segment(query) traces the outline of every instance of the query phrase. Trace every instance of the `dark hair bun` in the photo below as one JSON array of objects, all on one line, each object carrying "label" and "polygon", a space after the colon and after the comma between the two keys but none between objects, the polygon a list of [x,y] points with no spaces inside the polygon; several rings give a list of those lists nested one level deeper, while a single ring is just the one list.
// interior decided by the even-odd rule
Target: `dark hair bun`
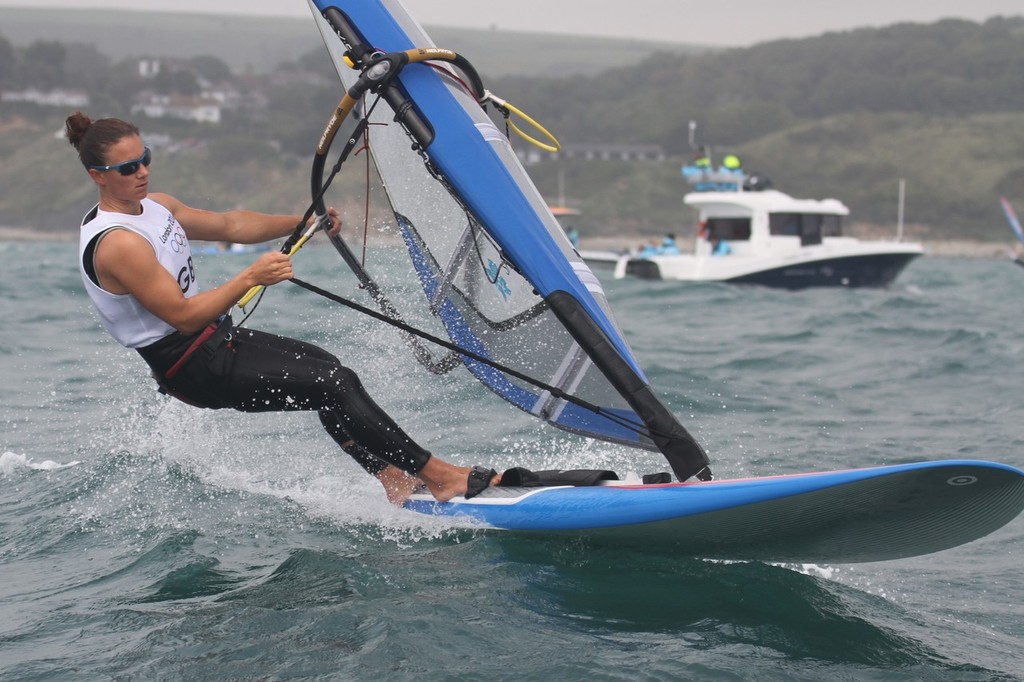
[{"label": "dark hair bun", "polygon": [[82,139],[89,127],[92,123],[91,119],[80,111],[77,111],[67,118],[65,130],[68,141],[73,146],[78,149]]}]

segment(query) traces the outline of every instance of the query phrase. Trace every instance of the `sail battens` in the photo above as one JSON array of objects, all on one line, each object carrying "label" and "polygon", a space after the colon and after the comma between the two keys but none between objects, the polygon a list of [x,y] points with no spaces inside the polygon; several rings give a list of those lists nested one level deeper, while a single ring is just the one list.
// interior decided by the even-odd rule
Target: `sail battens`
[{"label": "sail battens", "polygon": [[[592,364],[586,354],[577,344],[574,344],[549,382],[554,387],[570,395],[575,393],[588,367]],[[562,411],[566,404],[566,400],[554,396],[547,390],[541,392],[536,406],[530,411],[550,421],[557,422]]]},{"label": "sail battens", "polygon": [[594,294],[598,294],[604,297],[604,291],[599,280],[586,263],[582,261],[572,263],[573,270],[587,290]]},{"label": "sail battens", "polygon": [[465,229],[457,247],[443,272],[440,285],[436,289],[430,300],[430,308],[435,315],[451,287],[453,278],[463,264],[475,242],[474,233],[472,223],[467,222]]},{"label": "sail battens", "polygon": [[509,141],[499,129],[492,122],[478,122],[474,125],[485,141],[505,146],[510,147]]}]

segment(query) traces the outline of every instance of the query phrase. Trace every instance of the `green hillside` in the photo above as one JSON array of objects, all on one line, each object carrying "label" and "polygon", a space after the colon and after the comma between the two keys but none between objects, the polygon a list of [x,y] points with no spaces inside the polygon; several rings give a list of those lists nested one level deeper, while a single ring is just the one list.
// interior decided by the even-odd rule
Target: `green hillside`
[{"label": "green hillside", "polygon": [[[44,9],[0,7],[0,34],[19,48],[40,40],[93,45],[114,61],[141,56],[188,57],[203,54],[219,57],[237,73],[271,73],[284,61],[294,61],[313,50],[321,50],[322,41],[312,18],[224,16],[178,12],[157,12],[93,9]],[[594,74],[613,66],[637,63],[656,51],[683,53],[709,49],[705,47],[661,42],[513,32],[501,30],[483,31],[427,26],[427,31],[437,44],[473,56],[474,63],[482,73],[493,77],[511,74],[540,75],[555,69],[562,74]]]},{"label": "green hillside", "polygon": [[[898,182],[906,180],[906,219],[918,237],[1007,241],[1010,235],[997,203],[1001,194],[1024,207],[1024,17],[975,22],[949,20],[927,25],[906,24],[767,43],[744,49],[702,50],[645,43],[479,31],[431,31],[439,43],[451,45],[478,65],[491,90],[528,112],[567,145],[637,144],[658,146],[666,152],[663,160],[633,161],[549,159],[527,167],[541,191],[554,203],[563,187],[567,203],[583,210],[587,235],[688,233],[693,219],[681,201],[685,188],[678,168],[694,154],[688,143],[688,122],[697,121],[698,143],[709,146],[716,158],[727,152],[740,153],[746,169],[771,177],[775,187],[801,197],[838,197],[850,206],[854,220],[890,229],[896,218]],[[159,154],[159,187],[199,206],[242,206],[279,211],[302,209],[307,196],[308,156],[339,94],[311,22],[132,13],[123,14],[123,37],[142,30],[139,21],[159,26],[162,39],[179,48],[178,77],[192,70],[217,73],[221,60],[239,86],[260,91],[269,105],[256,112],[232,112],[220,126],[136,118],[145,133],[194,143],[172,154]],[[136,44],[88,27],[75,12],[0,9],[0,36],[8,34],[12,12],[51,27],[45,38],[19,23],[17,38],[0,37],[0,86],[21,88],[27,83],[88,87],[94,98],[91,114],[128,116],[133,95],[143,85],[132,72],[135,58],[160,54],[156,40]],[[71,229],[93,190],[66,143],[55,136],[68,112],[59,109],[2,103],[0,109],[0,225],[31,225],[50,230]],[[246,45],[255,41],[267,59],[258,68]],[[192,76],[164,80],[162,87],[174,89],[195,81]],[[56,30],[70,16],[78,23],[67,34]],[[120,55],[101,53],[113,43],[119,44]],[[234,54],[232,61],[219,57],[214,48]],[[93,47],[63,40],[94,40]]]},{"label": "green hillside", "polygon": [[848,204],[858,220],[882,224],[895,220],[899,179],[907,182],[907,220],[925,224],[939,236],[1002,239],[1009,234],[996,202],[1000,194],[1024,201],[1024,18],[1005,18],[980,24],[949,20],[930,25],[907,24],[767,43],[750,48],[690,56],[660,55],[636,66],[607,72],[598,77],[551,80],[503,79],[494,88],[525,93],[517,101],[555,130],[572,131],[573,142],[610,140],[661,145],[673,156],[662,172],[675,191],[671,208],[667,192],[649,189],[650,173],[640,173],[638,186],[618,174],[596,196],[582,168],[564,170],[565,181],[587,212],[599,215],[657,211],[661,221],[670,221],[682,189],[677,166],[690,155],[687,123],[698,121],[698,142],[709,145],[718,159],[726,151],[740,154],[747,168],[771,177],[776,187],[800,196],[835,196]]}]

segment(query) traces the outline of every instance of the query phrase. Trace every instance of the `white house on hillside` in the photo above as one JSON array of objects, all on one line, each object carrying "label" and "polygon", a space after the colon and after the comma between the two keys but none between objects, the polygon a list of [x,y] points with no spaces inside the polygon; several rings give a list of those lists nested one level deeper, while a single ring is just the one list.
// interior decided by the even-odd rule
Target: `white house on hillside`
[{"label": "white house on hillside", "polygon": [[87,107],[90,102],[89,96],[85,91],[71,90],[56,88],[48,91],[44,91],[34,88],[30,88],[22,91],[6,91],[0,92],[0,101],[14,103],[18,102],[35,104],[45,106],[56,106],[68,108],[80,108]]},{"label": "white house on hillside", "polygon": [[170,118],[216,124],[221,123],[221,106],[216,100],[206,97],[175,95],[162,95],[150,93],[141,97],[139,102],[133,105],[131,110],[132,114],[141,113],[151,118]]}]

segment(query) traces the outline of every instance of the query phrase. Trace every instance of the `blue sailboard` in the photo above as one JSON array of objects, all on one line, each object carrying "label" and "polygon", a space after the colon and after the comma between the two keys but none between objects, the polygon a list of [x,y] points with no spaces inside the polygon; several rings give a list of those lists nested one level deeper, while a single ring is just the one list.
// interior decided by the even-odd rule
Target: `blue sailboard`
[{"label": "blue sailboard", "polygon": [[839,471],[742,479],[643,485],[638,481],[608,481],[596,486],[577,487],[490,488],[472,499],[438,503],[427,495],[415,495],[406,506],[421,513],[456,517],[478,528],[509,533],[583,539],[706,558],[790,562],[847,563],[891,560],[931,553],[973,541],[1005,525],[1024,509],[1024,472],[1013,467],[984,461],[947,460]]},{"label": "blue sailboard", "polygon": [[[521,410],[569,432],[661,454],[678,482],[605,481],[596,486],[491,487],[474,497],[441,503],[416,494],[406,504],[413,512],[450,517],[473,526],[503,532],[568,536],[656,546],[708,557],[789,561],[874,561],[928,553],[974,540],[1009,522],[1024,508],[1024,472],[992,462],[958,460],[715,482],[704,450],[657,396],[623,336],[600,283],[580,257],[520,163],[500,122],[509,109],[485,87],[468,59],[435,45],[398,0],[307,0],[345,91],[320,138],[314,159],[310,190],[322,213],[330,151],[341,148],[337,170],[356,146],[369,150],[394,217],[392,227],[404,244],[421,297],[418,314],[409,312],[407,290],[389,285],[370,272],[340,237],[332,236],[334,245],[387,319],[402,328],[422,365],[438,375],[462,366],[488,389]],[[444,341],[404,323],[409,314],[439,329]],[[449,349],[442,359],[423,346],[422,337]]]}]

